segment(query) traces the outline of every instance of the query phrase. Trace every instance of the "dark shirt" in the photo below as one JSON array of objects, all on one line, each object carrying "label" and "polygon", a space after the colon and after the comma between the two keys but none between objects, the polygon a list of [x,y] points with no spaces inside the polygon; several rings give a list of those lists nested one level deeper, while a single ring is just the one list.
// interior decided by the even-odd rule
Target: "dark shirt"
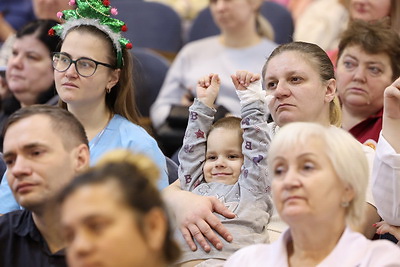
[{"label": "dark shirt", "polygon": [[0,267],[48,267],[46,266],[52,267],[67,266],[65,258],[64,250],[52,254],[49,249],[46,242],[41,235],[34,223],[31,212],[26,210],[19,210],[13,212],[7,213],[0,217]]},{"label": "dark shirt", "polygon": [[7,167],[6,166],[6,165],[3,158],[3,155],[0,151],[0,183],[2,179]]}]

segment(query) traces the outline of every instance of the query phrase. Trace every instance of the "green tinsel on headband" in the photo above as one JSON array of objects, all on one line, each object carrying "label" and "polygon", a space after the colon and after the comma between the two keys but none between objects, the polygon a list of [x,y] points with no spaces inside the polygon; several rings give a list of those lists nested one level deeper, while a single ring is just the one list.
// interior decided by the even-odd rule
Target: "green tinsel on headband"
[{"label": "green tinsel on headband", "polygon": [[91,25],[97,28],[107,34],[113,42],[115,48],[117,52],[117,67],[119,68],[123,65],[122,54],[122,48],[131,49],[132,45],[129,40],[126,39],[121,36],[121,32],[126,31],[127,27],[123,21],[111,17],[110,15],[117,15],[117,10],[111,7],[109,0],[70,0],[69,4],[73,6],[76,5],[76,10],[66,10],[57,13],[57,16],[65,21],[65,23],[54,26],[49,32],[50,35],[58,34],[63,39],[64,39],[69,30],[80,25]]}]

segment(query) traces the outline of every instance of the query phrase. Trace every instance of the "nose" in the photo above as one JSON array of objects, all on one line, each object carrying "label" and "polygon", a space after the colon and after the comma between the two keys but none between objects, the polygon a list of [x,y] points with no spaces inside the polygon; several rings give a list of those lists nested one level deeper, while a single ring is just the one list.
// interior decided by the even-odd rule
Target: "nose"
[{"label": "nose", "polygon": [[218,157],[215,163],[215,166],[221,168],[221,167],[225,167],[226,165],[226,163],[225,158],[220,156],[221,157]]},{"label": "nose", "polygon": [[363,67],[359,66],[354,70],[353,79],[355,81],[357,81],[363,83],[366,81],[365,69]]},{"label": "nose", "polygon": [[93,245],[89,237],[83,232],[81,231],[77,233],[76,234],[73,241],[72,242],[69,246],[69,250],[70,254],[75,256],[80,257],[87,255],[92,251]]},{"label": "nose", "polygon": [[280,98],[288,97],[291,93],[290,89],[288,87],[285,83],[281,82],[278,82],[276,89],[273,91],[272,95],[277,98],[279,99]]},{"label": "nose", "polygon": [[285,174],[283,181],[284,184],[284,188],[288,190],[295,188],[297,188],[301,186],[301,181],[298,172],[293,168],[289,168]]},{"label": "nose", "polygon": [[75,78],[79,76],[79,75],[76,69],[76,65],[75,64],[77,63],[72,62],[71,64],[65,72],[66,77],[73,77]]},{"label": "nose", "polygon": [[15,159],[15,163],[7,169],[15,178],[22,178],[26,176],[28,176],[32,174],[32,169],[30,165],[28,160],[21,156],[19,156]]},{"label": "nose", "polygon": [[9,58],[8,65],[9,63],[10,67],[14,67],[21,68],[23,67],[23,55],[20,54],[20,53],[17,55],[15,55]]},{"label": "nose", "polygon": [[215,6],[217,10],[218,11],[219,11],[223,10],[226,6],[225,0],[216,0],[215,5]]}]

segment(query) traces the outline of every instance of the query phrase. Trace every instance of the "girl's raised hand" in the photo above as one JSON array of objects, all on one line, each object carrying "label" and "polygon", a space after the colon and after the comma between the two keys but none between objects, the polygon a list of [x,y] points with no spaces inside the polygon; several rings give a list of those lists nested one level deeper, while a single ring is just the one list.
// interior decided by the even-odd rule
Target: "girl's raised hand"
[{"label": "girl's raised hand", "polygon": [[232,81],[234,85],[237,90],[246,90],[249,85],[250,87],[250,84],[256,81],[260,80],[260,75],[255,73],[252,73],[248,71],[242,70],[238,71],[235,73],[237,74],[231,75]]},{"label": "girl's raised hand", "polygon": [[198,80],[197,89],[196,88],[197,97],[199,100],[209,107],[212,108],[214,107],[214,104],[219,92],[220,86],[220,80],[218,74],[214,74],[212,73],[206,76],[205,76]]}]

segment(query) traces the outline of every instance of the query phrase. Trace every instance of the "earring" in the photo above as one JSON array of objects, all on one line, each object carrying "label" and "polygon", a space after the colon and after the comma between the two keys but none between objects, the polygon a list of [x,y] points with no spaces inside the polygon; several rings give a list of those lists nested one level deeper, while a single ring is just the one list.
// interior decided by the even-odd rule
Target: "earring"
[{"label": "earring", "polygon": [[110,88],[106,88],[106,93],[109,94],[111,90]]},{"label": "earring", "polygon": [[349,206],[349,202],[345,201],[344,201],[342,202],[341,203],[341,207],[346,208]]}]

